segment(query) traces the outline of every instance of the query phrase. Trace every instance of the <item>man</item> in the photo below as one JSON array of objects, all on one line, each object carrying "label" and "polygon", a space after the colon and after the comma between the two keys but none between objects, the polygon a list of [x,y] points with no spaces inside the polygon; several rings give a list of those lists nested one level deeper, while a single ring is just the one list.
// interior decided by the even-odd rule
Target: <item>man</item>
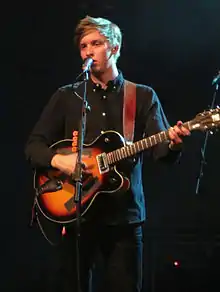
[{"label": "man", "polygon": [[[102,265],[101,273],[95,282],[97,291],[113,291],[140,292],[142,285],[142,225],[145,220],[145,203],[142,184],[141,171],[143,158],[141,154],[129,160],[123,170],[130,181],[130,189],[126,192],[112,195],[100,196],[94,204],[94,208],[84,217],[81,225],[80,262],[81,288],[83,292],[89,291],[91,277],[91,272],[96,270],[96,258],[101,259]],[[124,79],[122,73],[117,67],[117,61],[120,55],[122,40],[122,35],[119,27],[106,19],[100,18],[94,18],[87,16],[79,22],[75,32],[75,40],[78,47],[83,61],[88,58],[93,59],[88,82],[88,102],[91,108],[87,115],[85,143],[90,143],[104,131],[111,130],[118,132],[123,136],[123,125],[122,121],[124,86]],[[33,130],[28,140],[26,148],[26,156],[34,168],[56,168],[69,175],[74,173],[77,157],[76,153],[66,155],[58,154],[49,147],[56,141],[67,138],[72,138],[73,130],[78,130],[81,116],[83,82],[72,85],[67,85],[57,90],[50,100]],[[155,159],[172,163],[176,161],[180,156],[182,141],[181,137],[191,134],[179,121],[174,127],[170,127],[168,123],[159,100],[154,90],[147,86],[138,84],[136,88],[136,111],[134,141],[140,140],[145,136],[150,136],[161,131],[169,129],[169,140],[152,148],[150,153]],[[63,278],[62,276],[61,291],[77,291],[76,254],[76,241],[75,224],[66,227],[66,233],[61,244]]]}]

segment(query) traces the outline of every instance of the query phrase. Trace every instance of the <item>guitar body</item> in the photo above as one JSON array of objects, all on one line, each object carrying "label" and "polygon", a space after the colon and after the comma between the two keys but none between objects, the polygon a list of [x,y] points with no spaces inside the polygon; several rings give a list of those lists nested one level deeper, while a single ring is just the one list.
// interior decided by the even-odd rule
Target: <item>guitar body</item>
[{"label": "guitar body", "polygon": [[[97,156],[103,153],[107,153],[119,148],[124,147],[124,139],[119,133],[112,131],[107,131],[96,139],[90,144],[84,145],[82,161],[86,166],[90,173],[83,173],[82,180],[81,215],[83,216],[88,210],[98,195],[104,195],[114,193],[120,190],[127,190],[130,186],[130,181],[117,170],[116,165],[110,166],[108,170],[102,171],[98,162]],[[36,203],[38,208],[45,217],[50,220],[57,223],[71,223],[77,219],[76,204],[74,199],[76,191],[76,185],[72,178],[58,170],[54,169],[51,169],[46,172],[38,172],[36,169],[34,176],[34,187],[36,191]],[[50,147],[58,153],[63,154],[68,154],[72,153],[72,139],[65,139],[57,142]],[[46,183],[54,180],[62,182],[62,188],[58,190],[50,190],[40,193],[39,191]]]}]

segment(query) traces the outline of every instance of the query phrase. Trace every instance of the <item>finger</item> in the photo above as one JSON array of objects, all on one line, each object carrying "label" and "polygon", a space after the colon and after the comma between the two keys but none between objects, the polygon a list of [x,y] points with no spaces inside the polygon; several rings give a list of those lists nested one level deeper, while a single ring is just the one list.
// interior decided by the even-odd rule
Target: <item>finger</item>
[{"label": "finger", "polygon": [[188,136],[191,134],[189,130],[183,126],[182,125],[181,130],[183,134],[183,135]]},{"label": "finger", "polygon": [[180,126],[180,127],[177,125],[174,126],[174,131],[176,132],[178,136],[186,136],[190,135],[190,131],[186,128],[184,126]]},{"label": "finger", "polygon": [[93,164],[88,164],[90,165],[85,165],[85,169],[84,167],[83,172],[88,174],[89,172],[91,174],[94,169],[95,165]]},{"label": "finger", "polygon": [[177,124],[178,127],[180,127],[184,124],[183,123],[182,121],[178,121]]},{"label": "finger", "polygon": [[82,168],[84,171],[87,167],[87,166],[83,161],[82,163],[81,166],[82,164]]},{"label": "finger", "polygon": [[174,133],[175,139],[179,139],[177,138],[182,139],[179,137],[184,136],[188,135],[188,131],[184,130],[186,129],[181,129],[177,126],[174,126],[174,130],[175,134]]},{"label": "finger", "polygon": [[172,141],[176,144],[182,143],[182,139],[177,135]]},{"label": "finger", "polygon": [[175,127],[171,127],[169,131],[169,136],[171,140],[173,140],[177,138],[178,136],[177,131],[179,130],[175,130]]},{"label": "finger", "polygon": [[173,128],[171,127],[168,132],[170,140],[173,140],[175,138],[175,134]]},{"label": "finger", "polygon": [[180,137],[178,135],[174,129],[175,128],[170,128],[169,133],[169,137],[171,140],[172,141],[177,144],[180,143],[182,143],[182,141]]},{"label": "finger", "polygon": [[189,130],[185,127],[183,126],[183,122],[182,121],[178,121],[177,123],[177,127],[181,130],[181,134],[185,136],[189,136],[191,134]]},{"label": "finger", "polygon": [[179,128],[176,124],[173,128],[175,133],[179,136],[180,135],[182,135],[182,131],[181,128]]}]

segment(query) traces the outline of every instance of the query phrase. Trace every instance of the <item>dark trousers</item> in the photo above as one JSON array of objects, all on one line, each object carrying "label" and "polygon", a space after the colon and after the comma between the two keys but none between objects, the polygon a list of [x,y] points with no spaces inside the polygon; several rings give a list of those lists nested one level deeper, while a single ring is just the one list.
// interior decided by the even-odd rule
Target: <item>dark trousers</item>
[{"label": "dark trousers", "polygon": [[[110,226],[92,225],[88,223],[82,223],[81,228],[80,253],[80,260],[81,292],[140,292],[142,285],[142,253],[143,247],[142,226],[133,225],[121,226]],[[76,233],[74,229],[69,229],[63,239],[62,243],[59,248],[60,250],[60,259],[61,267],[56,278],[57,282],[56,289],[60,292],[78,292],[77,283],[77,264]]]}]

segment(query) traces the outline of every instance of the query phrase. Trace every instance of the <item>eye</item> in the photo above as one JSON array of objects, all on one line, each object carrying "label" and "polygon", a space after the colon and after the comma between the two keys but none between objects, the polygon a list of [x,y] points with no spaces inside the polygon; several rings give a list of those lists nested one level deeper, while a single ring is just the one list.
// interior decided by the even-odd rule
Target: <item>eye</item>
[{"label": "eye", "polygon": [[86,48],[86,44],[82,43],[81,45],[80,43],[80,49],[82,49]]},{"label": "eye", "polygon": [[93,47],[94,46],[98,46],[102,45],[103,42],[100,40],[96,40],[92,42]]}]

